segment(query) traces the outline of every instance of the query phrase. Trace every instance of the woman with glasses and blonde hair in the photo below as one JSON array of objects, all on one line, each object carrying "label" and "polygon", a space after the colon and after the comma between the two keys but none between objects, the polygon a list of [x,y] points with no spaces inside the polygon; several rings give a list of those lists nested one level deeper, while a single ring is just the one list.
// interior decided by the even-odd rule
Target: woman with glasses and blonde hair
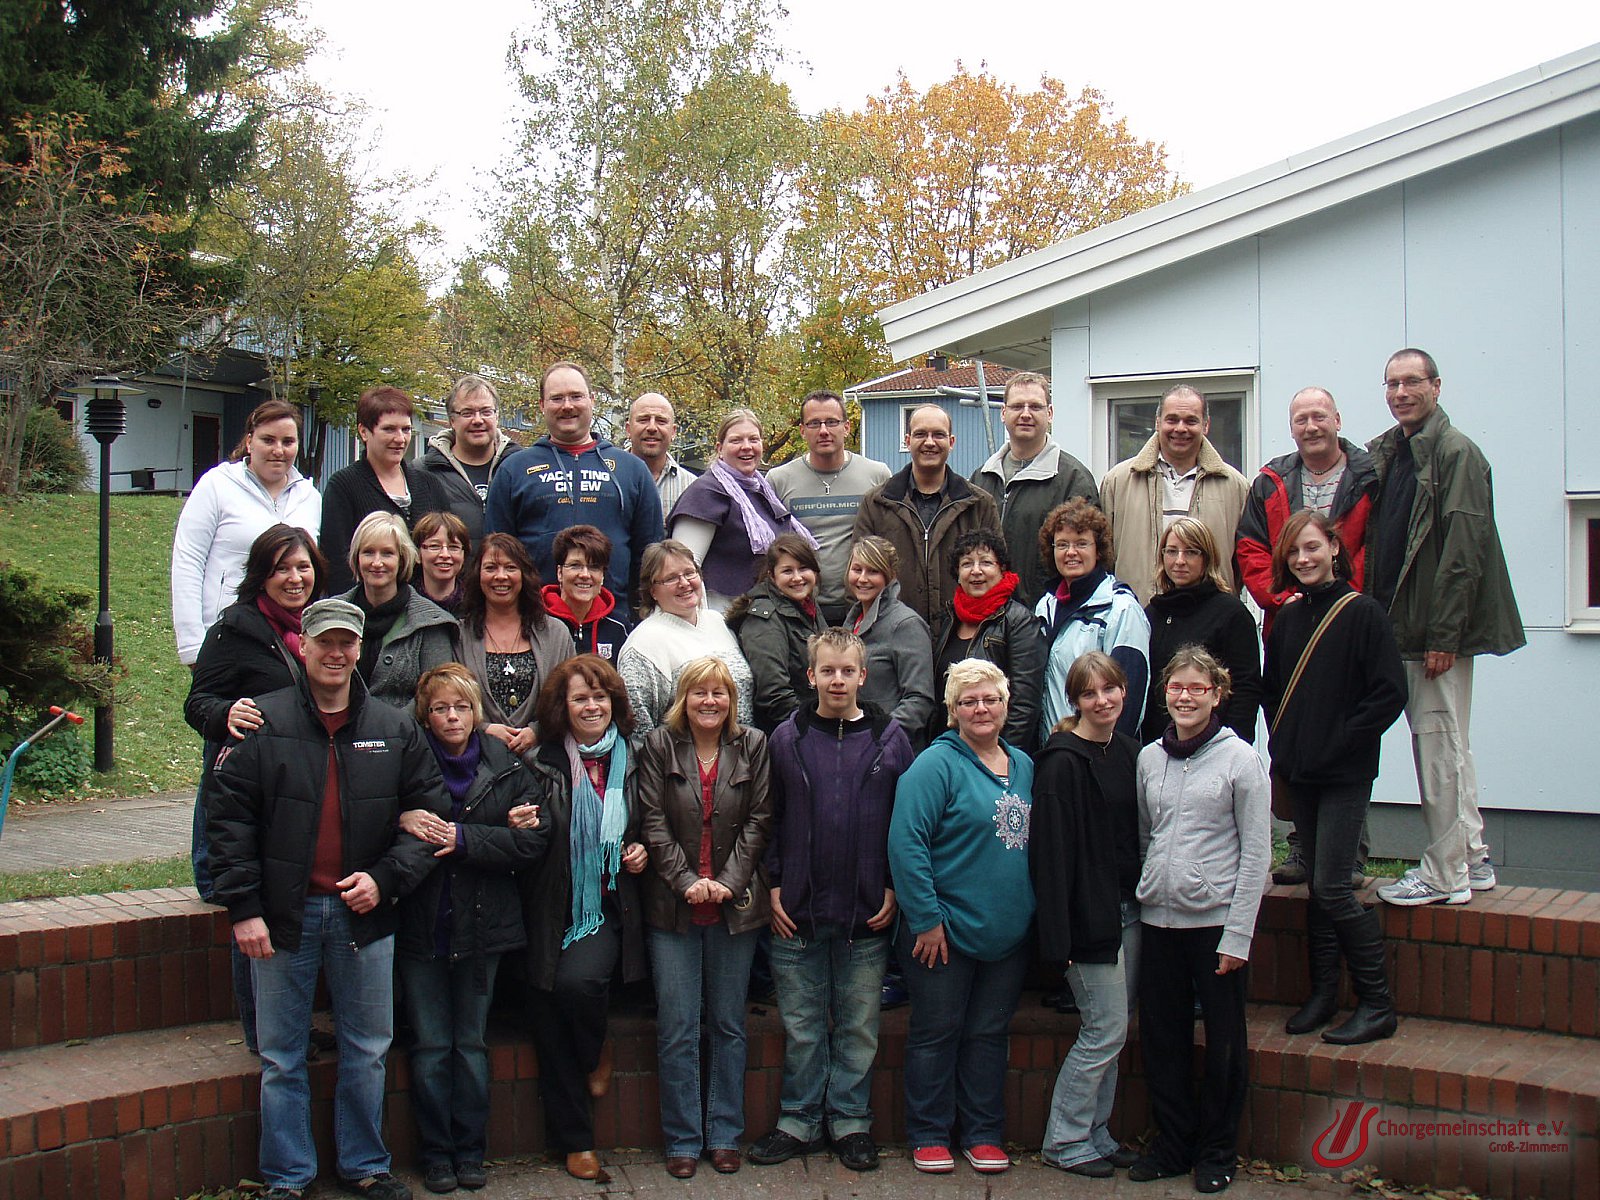
[{"label": "woman with glasses and blonde hair", "polygon": [[1004,1172],[1011,1162],[1003,1148],[1008,1031],[1027,968],[1034,895],[1027,862],[1034,767],[1026,754],[1002,740],[1010,692],[1004,672],[990,662],[964,659],[947,672],[945,703],[950,728],[919,755],[898,782],[889,836],[889,863],[902,919],[897,945],[912,1006],[904,1062],[906,1133],[917,1171],[946,1174],[955,1168],[951,1143],[958,1116],[964,1156],[977,1172]]},{"label": "woman with glasses and blonde hair", "polygon": [[702,577],[692,552],[684,543],[670,539],[648,546],[640,560],[640,611],[645,617],[630,634],[616,665],[626,682],[641,735],[662,724],[675,696],[677,676],[686,663],[708,654],[725,662],[736,685],[737,718],[740,725],[753,725],[754,676],[733,634],[727,628],[721,615],[705,606]]},{"label": "woman with glasses and blonde hair", "polygon": [[[1197,1192],[1214,1194],[1230,1186],[1236,1167],[1237,1134],[1248,1091],[1246,1027],[1247,963],[1271,857],[1269,784],[1260,756],[1220,720],[1232,683],[1226,669],[1203,647],[1185,646],[1172,655],[1161,678],[1171,722],[1161,739],[1140,751],[1137,774],[1140,839],[1144,860],[1136,895],[1141,907],[1140,1032],[1153,1117],[1160,1132],[1128,1173],[1136,1183],[1192,1173]],[[1193,1075],[1195,1000],[1201,1003],[1205,1028],[1204,1068],[1197,1090]]]},{"label": "woman with glasses and blonde hair", "polygon": [[1150,630],[1149,659],[1153,673],[1139,735],[1142,745],[1156,741],[1166,729],[1169,717],[1158,678],[1172,654],[1183,645],[1203,645],[1229,672],[1232,684],[1229,700],[1221,712],[1221,720],[1244,742],[1254,744],[1261,691],[1260,646],[1255,619],[1234,593],[1229,561],[1221,556],[1210,529],[1202,520],[1179,516],[1166,530],[1159,545],[1154,595],[1145,608]]},{"label": "woman with glasses and blonde hair", "polygon": [[403,519],[390,512],[372,512],[358,523],[349,542],[348,565],[360,582],[340,598],[360,607],[366,620],[357,670],[372,696],[398,708],[409,709],[414,703],[417,683],[424,672],[458,659],[459,629],[457,619],[415,590],[407,581],[418,563],[418,553]]},{"label": "woman with glasses and blonde hair", "polygon": [[[770,898],[761,859],[772,825],[766,736],[735,718],[737,685],[724,660],[709,656],[690,660],[677,674],[673,702],[660,726],[646,735],[639,751],[643,835],[653,867],[643,878],[645,922],[656,989],[661,1111],[667,1170],[675,1178],[691,1177],[704,1151],[718,1173],[734,1173],[742,1165],[736,1139],[744,1128],[745,1052],[745,997],[759,935],[771,917]],[[708,1075],[701,1073],[702,1028],[708,1043]]]},{"label": "woman with glasses and blonde hair", "polygon": [[497,739],[484,737],[481,692],[470,671],[456,662],[425,672],[416,688],[415,713],[441,769],[450,806],[448,818],[420,808],[401,813],[400,829],[436,848],[437,867],[401,903],[396,959],[406,1011],[415,1036],[410,1052],[413,1111],[417,1121],[425,1186],[433,1192],[484,1187],[490,1074],[484,1029],[502,955],[523,949],[526,940],[514,872],[534,869],[543,857],[549,835],[532,812],[526,825],[511,825],[511,813],[536,804],[535,778]]},{"label": "woman with glasses and blonde hair", "polygon": [[665,519],[670,536],[686,545],[703,572],[707,605],[719,612],[726,612],[734,598],[748,592],[755,583],[758,568],[775,537],[786,532],[801,538],[815,551],[817,540],[789,511],[760,470],[764,453],[764,434],[760,418],[748,408],[729,411],[718,426],[715,441],[717,455],[703,475],[691,482]]}]

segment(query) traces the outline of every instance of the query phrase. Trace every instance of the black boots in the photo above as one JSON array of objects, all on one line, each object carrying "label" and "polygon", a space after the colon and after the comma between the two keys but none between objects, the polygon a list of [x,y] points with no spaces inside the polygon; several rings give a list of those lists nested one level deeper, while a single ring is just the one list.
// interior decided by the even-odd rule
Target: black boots
[{"label": "black boots", "polygon": [[1332,923],[1339,948],[1346,962],[1358,1003],[1354,1012],[1346,1022],[1323,1032],[1322,1039],[1332,1044],[1343,1045],[1359,1044],[1393,1036],[1398,1026],[1389,988],[1384,940],[1380,916],[1375,910],[1367,909],[1358,917]]},{"label": "black boots", "polygon": [[1307,928],[1309,971],[1311,986],[1310,996],[1302,1007],[1288,1019],[1285,1026],[1286,1032],[1292,1035],[1308,1033],[1328,1023],[1339,1010],[1340,960],[1339,938],[1324,909],[1314,900],[1309,900],[1307,907]]}]

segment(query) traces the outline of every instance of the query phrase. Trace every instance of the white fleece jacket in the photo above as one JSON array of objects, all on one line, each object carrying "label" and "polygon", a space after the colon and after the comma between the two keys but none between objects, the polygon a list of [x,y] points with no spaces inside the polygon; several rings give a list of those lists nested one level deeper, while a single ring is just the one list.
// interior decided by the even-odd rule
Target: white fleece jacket
[{"label": "white fleece jacket", "polygon": [[258,479],[242,461],[219,464],[201,476],[183,507],[175,530],[171,569],[172,617],[180,660],[187,665],[194,663],[207,630],[226,606],[234,602],[250,547],[256,538],[273,524],[284,523],[306,530],[314,540],[320,534],[321,496],[309,480],[295,471],[275,502]]}]

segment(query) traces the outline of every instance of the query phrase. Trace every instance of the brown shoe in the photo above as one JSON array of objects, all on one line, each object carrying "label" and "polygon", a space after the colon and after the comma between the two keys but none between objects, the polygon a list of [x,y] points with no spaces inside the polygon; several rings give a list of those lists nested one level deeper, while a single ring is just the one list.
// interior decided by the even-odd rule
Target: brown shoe
[{"label": "brown shoe", "polygon": [[697,1167],[697,1159],[689,1156],[671,1156],[666,1159],[665,1164],[668,1175],[677,1179],[690,1179],[695,1175]]},{"label": "brown shoe", "polygon": [[613,1042],[608,1038],[603,1043],[599,1061],[594,1070],[589,1073],[587,1082],[589,1094],[596,1099],[602,1098],[608,1093],[611,1083],[613,1071]]},{"label": "brown shoe", "polygon": [[715,1171],[724,1174],[730,1174],[738,1172],[742,1164],[741,1155],[737,1149],[715,1149],[710,1152],[710,1160]]},{"label": "brown shoe", "polygon": [[568,1153],[565,1160],[565,1168],[569,1175],[579,1179],[603,1183],[610,1181],[610,1176],[602,1167],[596,1153],[592,1150]]}]

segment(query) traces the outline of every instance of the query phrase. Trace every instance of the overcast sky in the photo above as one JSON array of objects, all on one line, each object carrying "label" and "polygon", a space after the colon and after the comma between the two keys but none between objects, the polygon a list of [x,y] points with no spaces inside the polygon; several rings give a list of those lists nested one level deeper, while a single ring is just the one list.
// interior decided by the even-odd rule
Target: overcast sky
[{"label": "overcast sky", "polygon": [[[1172,167],[1200,188],[1599,42],[1600,4],[1592,0],[1522,0],[1516,4],[1429,0],[1346,0],[1338,4],[1307,5],[1275,0],[1230,0],[1209,4],[1155,0],[1135,4],[949,0],[795,0],[777,38],[796,60],[782,71],[803,111],[858,106],[903,70],[918,89],[949,77],[958,59],[1026,87],[1044,74],[1101,91],[1139,137],[1166,142]],[[443,6],[391,0],[307,0],[308,14],[327,34],[327,49],[312,68],[334,91],[361,97],[375,114],[377,168],[435,177],[412,202],[444,231],[441,263],[459,257],[481,236],[476,197],[492,188],[491,170],[509,150],[517,100],[504,60],[514,30],[532,23],[538,0],[455,0]]]}]

